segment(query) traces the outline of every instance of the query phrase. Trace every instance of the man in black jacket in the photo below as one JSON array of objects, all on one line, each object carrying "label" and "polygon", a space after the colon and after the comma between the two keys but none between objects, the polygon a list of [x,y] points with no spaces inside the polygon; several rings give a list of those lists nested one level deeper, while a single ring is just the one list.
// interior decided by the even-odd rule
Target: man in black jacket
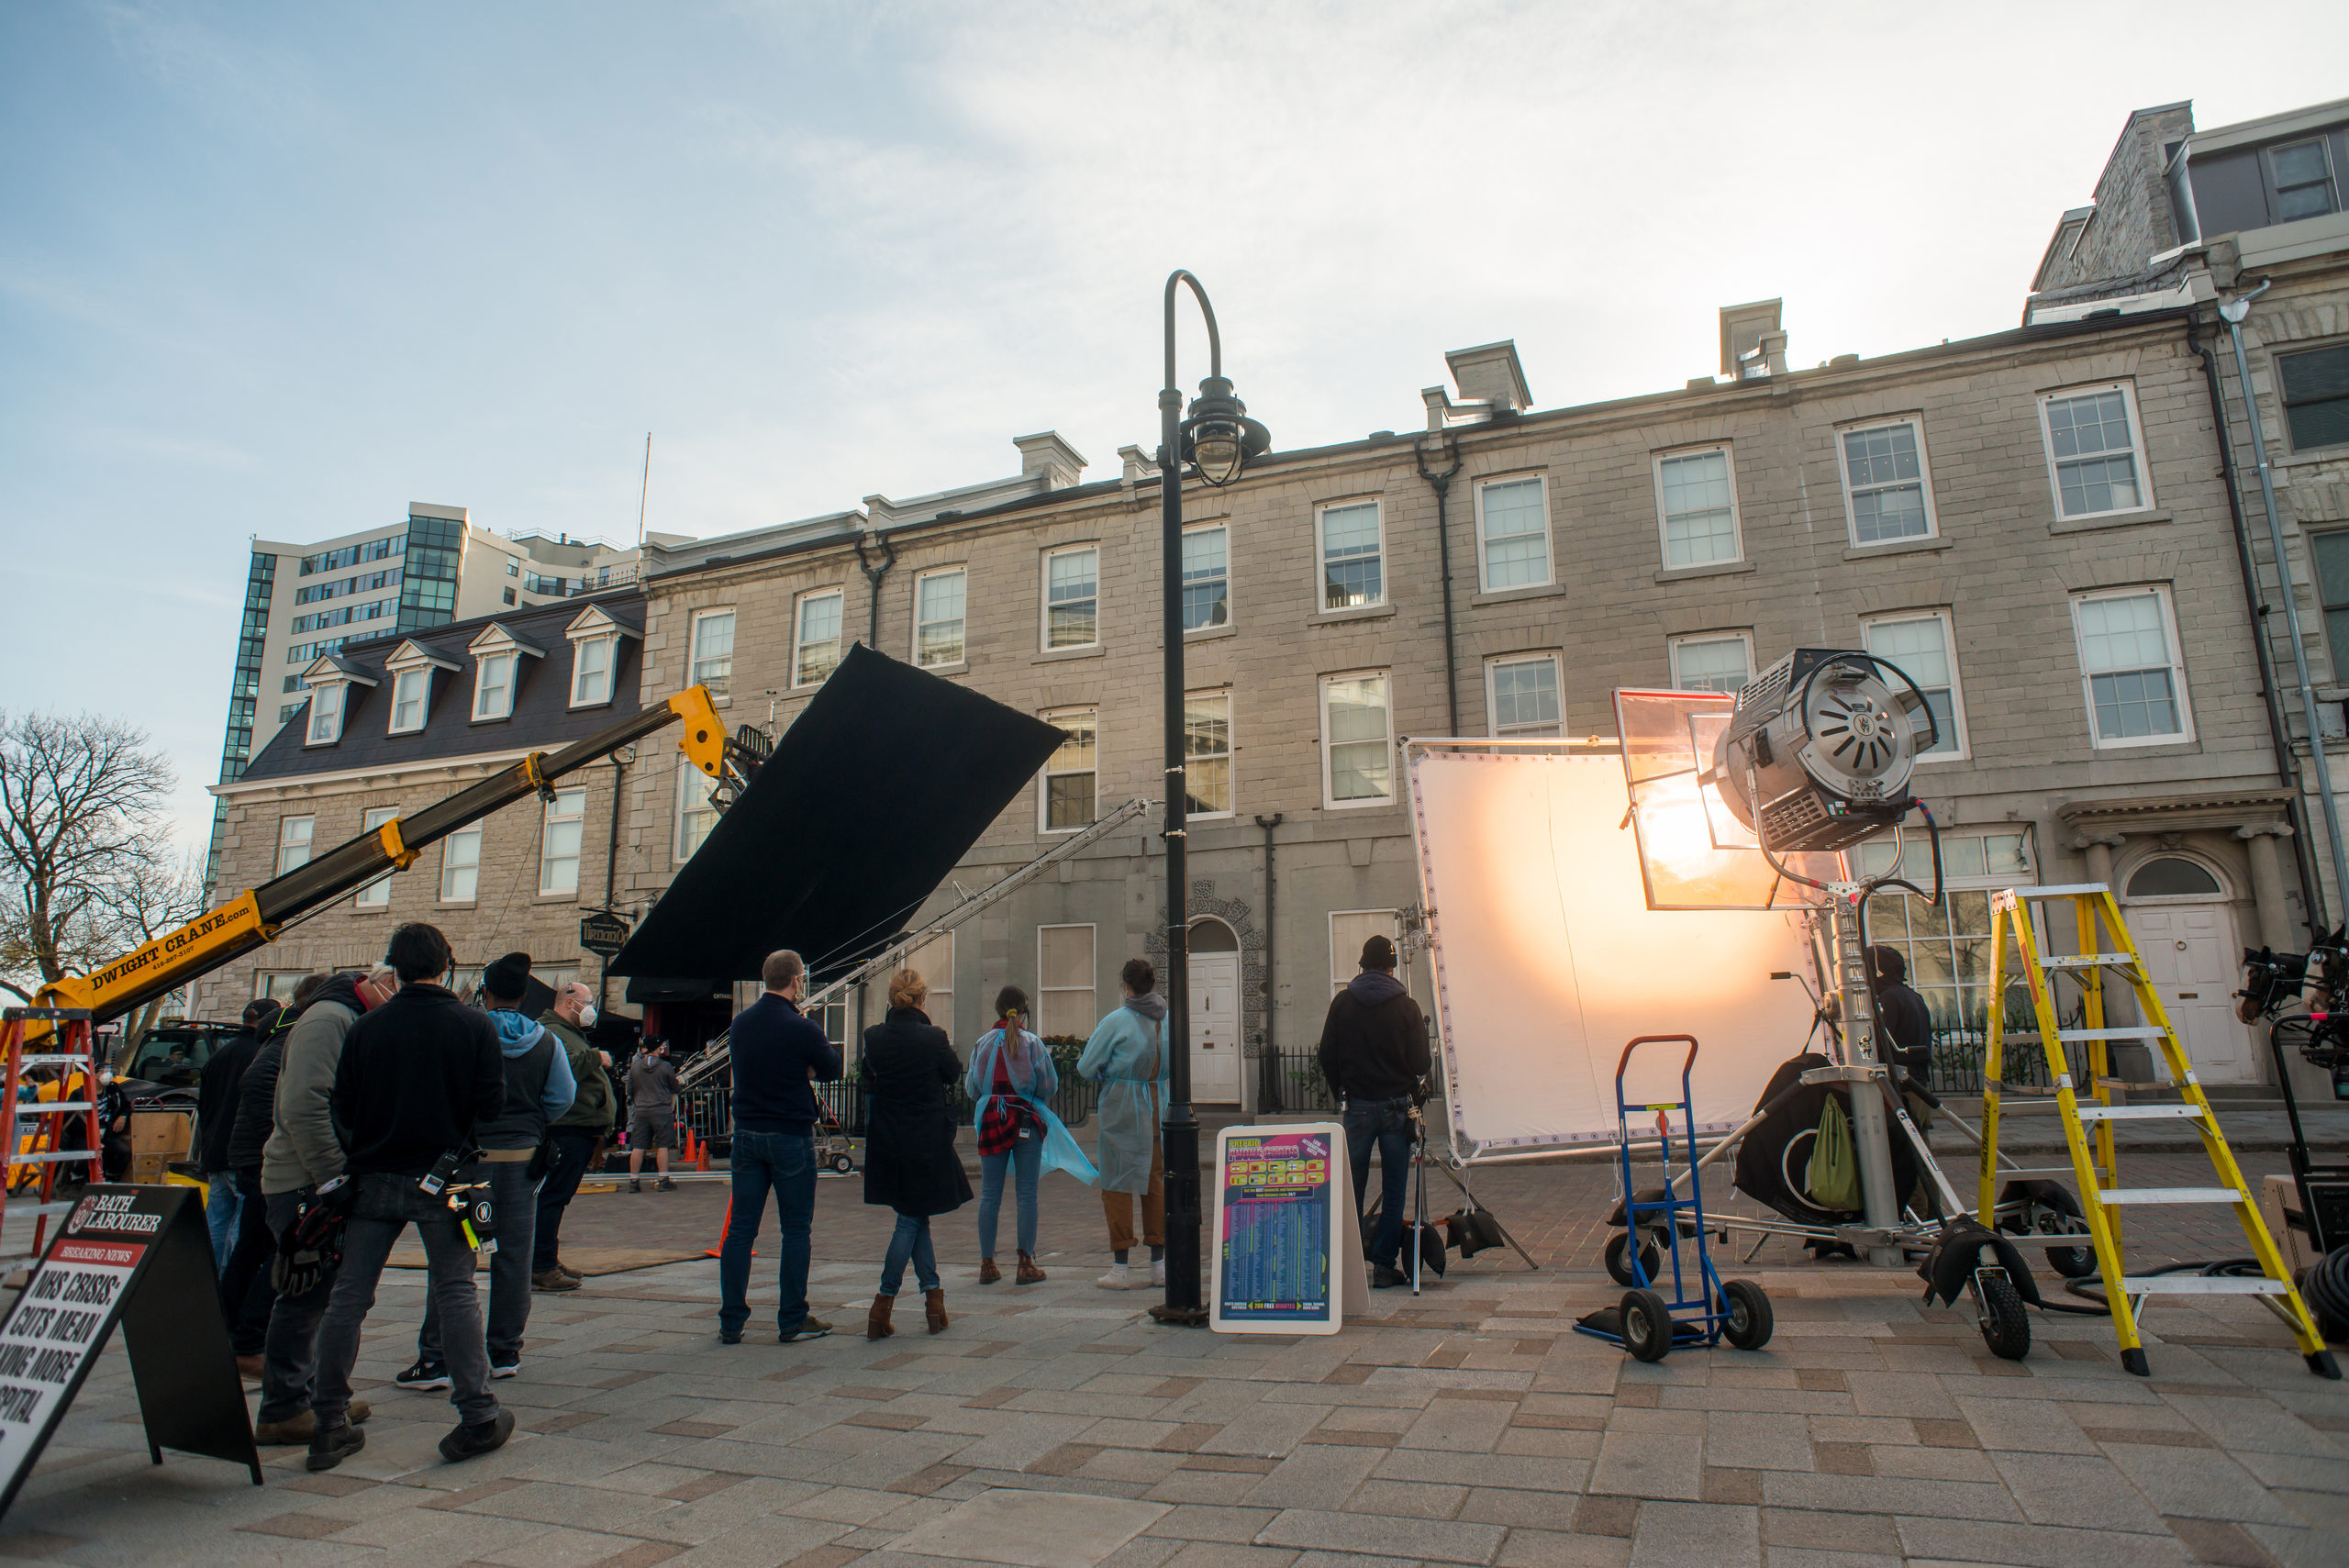
[{"label": "man in black jacket", "polygon": [[343,1260],[318,1333],[309,1470],[328,1470],[364,1445],[363,1434],[349,1423],[350,1379],[363,1323],[393,1245],[407,1224],[415,1223],[424,1247],[461,1424],[439,1444],[443,1458],[455,1462],[501,1447],[513,1429],[513,1418],[488,1390],[489,1364],[474,1279],[475,1257],[448,1192],[429,1193],[422,1184],[449,1156],[459,1162],[473,1153],[476,1126],[501,1114],[507,1093],[498,1036],[487,1015],[461,1002],[441,984],[453,962],[445,936],[429,925],[413,922],[394,931],[386,954],[402,989],[351,1026],[338,1064],[329,1105],[348,1140],[347,1172],[353,1191]]},{"label": "man in black jacket", "polygon": [[274,1126],[274,1097],[287,1037],[298,1018],[334,977],[324,972],[306,975],[295,988],[290,1007],[270,1013],[270,1031],[250,1060],[238,1083],[225,1158],[234,1180],[239,1202],[239,1227],[235,1247],[219,1280],[224,1313],[240,1374],[252,1382],[262,1379],[264,1340],[276,1296],[268,1268],[276,1248],[260,1184],[263,1150]]},{"label": "man in black jacket", "polygon": [[1365,1199],[1370,1160],[1375,1144],[1383,1169],[1380,1223],[1370,1247],[1373,1288],[1386,1288],[1408,1282],[1397,1266],[1401,1239],[1416,1106],[1423,1100],[1431,1060],[1422,1012],[1396,976],[1397,953],[1389,938],[1372,936],[1361,951],[1361,973],[1331,1000],[1319,1050],[1319,1063],[1333,1094],[1341,1100],[1358,1220]]},{"label": "man in black jacket", "polygon": [[842,1073],[841,1055],[816,1023],[801,1015],[796,1005],[804,993],[805,969],[799,954],[785,949],[770,954],[763,964],[763,995],[733,1020],[729,1036],[736,1132],[730,1153],[731,1203],[719,1261],[721,1343],[738,1343],[749,1317],[748,1290],[751,1249],[772,1187],[778,1207],[778,1332],[783,1343],[828,1335],[832,1325],[807,1313],[807,1289],[816,1179],[813,1129],[818,1111],[810,1082],[837,1080]]},{"label": "man in black jacket", "polygon": [[206,1177],[206,1217],[217,1272],[224,1274],[238,1238],[239,1199],[228,1150],[235,1121],[239,1083],[263,1040],[269,1035],[280,1004],[262,997],[248,1004],[242,1012],[242,1030],[219,1046],[207,1060],[200,1074],[197,1116],[197,1157],[199,1168]]},{"label": "man in black jacket", "polygon": [[1929,1007],[1920,995],[1906,984],[1906,960],[1896,947],[1872,944],[1866,951],[1875,1016],[1878,1059],[1902,1071],[1894,1075],[1906,1105],[1920,1133],[1931,1130],[1931,1105],[1921,1097],[1930,1070],[1932,1029]]}]

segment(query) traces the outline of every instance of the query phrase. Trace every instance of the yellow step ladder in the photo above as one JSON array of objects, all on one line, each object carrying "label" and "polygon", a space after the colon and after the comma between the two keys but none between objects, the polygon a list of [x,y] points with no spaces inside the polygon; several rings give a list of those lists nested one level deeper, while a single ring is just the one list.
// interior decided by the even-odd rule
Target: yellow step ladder
[{"label": "yellow step ladder", "polygon": [[[2004,1051],[2004,969],[2008,929],[2011,929],[2050,1072],[2082,1207],[2126,1370],[2143,1377],[2150,1373],[2137,1322],[2144,1299],[2153,1294],[2256,1296],[2289,1327],[2311,1371],[2331,1378],[2341,1375],[2308,1307],[2298,1293],[2128,931],[2109,884],[2084,884],[2003,890],[1991,895],[1989,1006],[1980,1151],[1979,1219],[1994,1226]],[[2132,1205],[2231,1204],[2262,1274],[2227,1277],[2180,1273],[2131,1276],[2124,1268],[2120,1210]],[[2220,1185],[2127,1188],[2119,1185],[2114,1122],[2154,1119],[2184,1120],[2199,1134]],[[2113,1104],[2109,1041],[2144,1040],[2158,1048],[2183,1103]],[[2049,906],[2062,901],[2074,907],[2078,952],[2069,955],[2043,955],[2031,906],[2051,920]],[[2052,976],[2072,973],[2083,990],[2083,1028],[2060,1029],[2052,994]],[[2129,988],[2143,1024],[2107,1026],[2103,985],[2108,971]],[[2094,1099],[2082,1104],[2071,1067],[2084,1058]]]}]

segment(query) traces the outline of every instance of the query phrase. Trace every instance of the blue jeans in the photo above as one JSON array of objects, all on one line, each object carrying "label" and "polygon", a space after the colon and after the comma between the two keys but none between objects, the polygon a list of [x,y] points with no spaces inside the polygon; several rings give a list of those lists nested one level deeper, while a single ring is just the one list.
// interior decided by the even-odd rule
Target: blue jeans
[{"label": "blue jeans", "polygon": [[936,1268],[930,1218],[896,1213],[894,1233],[885,1254],[878,1295],[894,1297],[899,1292],[906,1266],[909,1259],[915,1268],[918,1283],[924,1291],[942,1288]]},{"label": "blue jeans", "polygon": [[1382,1196],[1378,1228],[1368,1250],[1374,1262],[1395,1268],[1399,1251],[1412,1148],[1408,1098],[1385,1102],[1349,1101],[1343,1117],[1358,1221],[1362,1214],[1374,1144],[1382,1164]]},{"label": "blue jeans", "polygon": [[208,1174],[205,1208],[206,1219],[213,1251],[217,1276],[224,1275],[238,1239],[241,1200],[237,1189],[234,1171],[219,1171]]},{"label": "blue jeans", "polygon": [[762,1223],[770,1189],[776,1198],[779,1231],[777,1328],[781,1335],[799,1329],[807,1316],[807,1288],[816,1180],[813,1137],[807,1134],[737,1130],[732,1143],[730,1216],[720,1249],[721,1333],[739,1336],[751,1315],[747,1299],[752,1243]]},{"label": "blue jeans", "polygon": [[1007,1166],[1015,1173],[1019,1251],[1032,1256],[1036,1243],[1039,1182],[1042,1150],[1041,1135],[1018,1140],[1009,1152],[981,1155],[982,1184],[977,1219],[979,1246],[982,1258],[995,1257],[997,1224]]}]

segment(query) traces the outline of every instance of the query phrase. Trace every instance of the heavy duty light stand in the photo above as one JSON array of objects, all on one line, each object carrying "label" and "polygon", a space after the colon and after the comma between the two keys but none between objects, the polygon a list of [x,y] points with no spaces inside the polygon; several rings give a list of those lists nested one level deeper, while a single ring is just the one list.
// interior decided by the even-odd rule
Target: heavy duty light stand
[{"label": "heavy duty light stand", "polygon": [[[1166,1299],[1150,1310],[1161,1323],[1203,1326],[1208,1316],[1202,1298],[1202,1222],[1198,1173],[1198,1126],[1191,1103],[1187,973],[1187,895],[1186,850],[1187,736],[1183,614],[1181,480],[1186,462],[1211,486],[1235,480],[1249,459],[1270,450],[1265,427],[1251,419],[1221,374],[1219,337],[1211,306],[1195,276],[1179,269],[1169,276],[1164,290],[1164,382],[1160,396],[1163,579],[1166,891],[1165,901],[1166,968],[1162,985],[1168,1010],[1169,1098],[1163,1127]],[[1178,284],[1187,285],[1198,304],[1209,337],[1210,370],[1186,421],[1176,373],[1175,310]]]}]

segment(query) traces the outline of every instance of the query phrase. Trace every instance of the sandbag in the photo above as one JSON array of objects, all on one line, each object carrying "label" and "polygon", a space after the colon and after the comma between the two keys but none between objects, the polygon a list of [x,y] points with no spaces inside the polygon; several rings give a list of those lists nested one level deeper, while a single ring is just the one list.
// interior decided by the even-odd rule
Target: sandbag
[{"label": "sandbag", "polygon": [[1863,1206],[1857,1158],[1848,1118],[1839,1098],[1830,1096],[1822,1106],[1817,1134],[1806,1169],[1807,1194],[1813,1203],[1829,1209],[1855,1210]]}]

